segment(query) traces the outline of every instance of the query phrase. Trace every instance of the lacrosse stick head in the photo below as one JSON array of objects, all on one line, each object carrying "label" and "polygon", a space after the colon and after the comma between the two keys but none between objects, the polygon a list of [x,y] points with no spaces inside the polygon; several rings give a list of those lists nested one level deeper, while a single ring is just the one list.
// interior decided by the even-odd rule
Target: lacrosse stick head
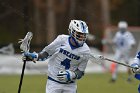
[{"label": "lacrosse stick head", "polygon": [[20,39],[18,43],[21,43],[20,48],[22,51],[23,52],[29,52],[30,48],[30,43],[33,36],[33,33],[32,32],[28,32],[24,38],[25,39]]}]

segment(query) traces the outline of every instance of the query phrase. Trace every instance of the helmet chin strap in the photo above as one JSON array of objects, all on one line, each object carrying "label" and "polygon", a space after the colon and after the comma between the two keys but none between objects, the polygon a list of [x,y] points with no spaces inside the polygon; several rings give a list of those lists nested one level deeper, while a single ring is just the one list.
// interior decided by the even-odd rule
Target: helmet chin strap
[{"label": "helmet chin strap", "polygon": [[84,45],[83,44],[79,44],[77,40],[76,42],[76,39],[74,37],[70,36],[72,38],[72,42],[74,42],[76,46],[76,47],[80,47]]}]

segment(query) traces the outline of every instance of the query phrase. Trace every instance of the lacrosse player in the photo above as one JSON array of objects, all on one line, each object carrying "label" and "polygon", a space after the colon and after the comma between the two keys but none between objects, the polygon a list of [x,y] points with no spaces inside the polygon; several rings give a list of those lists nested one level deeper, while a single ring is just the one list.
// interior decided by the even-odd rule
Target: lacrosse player
[{"label": "lacrosse player", "polygon": [[[132,64],[130,65],[135,68],[132,69],[132,70],[135,74],[135,78],[139,80],[140,80],[140,50],[137,55],[136,55]],[[140,93],[140,84],[138,88],[139,93]]]},{"label": "lacrosse player", "polygon": [[43,61],[47,59],[48,59],[48,78],[46,86],[46,93],[76,93],[77,89],[76,80],[81,78],[84,74],[85,69],[88,61],[89,59],[88,57],[80,56],[83,55],[86,53],[89,54],[90,52],[90,50],[88,46],[85,42],[87,38],[88,33],[88,28],[87,24],[83,21],[79,20],[71,20],[70,25],[69,23],[69,28],[68,30],[70,35],[59,35],[52,43],[47,46],[39,53],[35,53],[25,52],[23,56],[23,60],[30,61]]},{"label": "lacrosse player", "polygon": [[[115,35],[113,39],[113,44],[115,47],[115,60],[120,61],[122,58],[125,63],[126,61],[126,64],[129,64],[130,54],[131,49],[133,48],[135,44],[135,40],[133,36],[127,29],[128,25],[127,22],[123,21],[120,21],[118,24],[118,25],[119,30],[118,31]],[[118,65],[116,64],[115,64],[114,68],[115,67],[112,73],[112,77],[111,82],[115,82],[117,78],[117,71]],[[131,81],[130,77],[131,73],[131,71],[128,67],[128,75],[129,73],[128,81]]]}]

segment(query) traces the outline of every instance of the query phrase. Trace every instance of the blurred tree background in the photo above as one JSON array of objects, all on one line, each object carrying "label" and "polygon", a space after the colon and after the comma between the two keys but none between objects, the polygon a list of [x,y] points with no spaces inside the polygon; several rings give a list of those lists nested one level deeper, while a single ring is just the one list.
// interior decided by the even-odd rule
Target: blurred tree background
[{"label": "blurred tree background", "polygon": [[119,20],[126,20],[130,26],[140,26],[140,0],[0,0],[0,47],[7,45],[10,43],[13,43],[17,53],[18,51],[19,53],[18,47],[19,49],[19,45],[17,44],[18,40],[19,39],[24,37],[28,30],[34,33],[34,37],[33,37],[31,49],[33,49],[37,51],[41,49],[55,39],[57,35],[62,34],[68,34],[68,28],[70,20],[74,19],[78,19],[86,21],[89,27],[89,32],[97,37],[95,41],[87,41],[87,43],[91,46],[97,47],[98,49],[102,49],[101,38],[102,40],[103,34],[103,33],[106,27],[114,25],[116,26]]}]

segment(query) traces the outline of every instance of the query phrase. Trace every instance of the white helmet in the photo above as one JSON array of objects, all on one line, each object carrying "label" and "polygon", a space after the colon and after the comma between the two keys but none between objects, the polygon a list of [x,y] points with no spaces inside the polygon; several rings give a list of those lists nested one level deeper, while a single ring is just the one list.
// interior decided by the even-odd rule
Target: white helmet
[{"label": "white helmet", "polygon": [[121,28],[125,28],[125,30],[128,26],[127,22],[123,21],[121,21],[118,23],[118,27]]},{"label": "white helmet", "polygon": [[87,24],[83,21],[79,20],[71,20],[70,24],[69,25],[70,36],[72,37],[74,41],[77,45],[78,46],[83,46],[83,45],[85,42],[87,38],[87,36],[89,32],[88,33],[88,28]]}]

